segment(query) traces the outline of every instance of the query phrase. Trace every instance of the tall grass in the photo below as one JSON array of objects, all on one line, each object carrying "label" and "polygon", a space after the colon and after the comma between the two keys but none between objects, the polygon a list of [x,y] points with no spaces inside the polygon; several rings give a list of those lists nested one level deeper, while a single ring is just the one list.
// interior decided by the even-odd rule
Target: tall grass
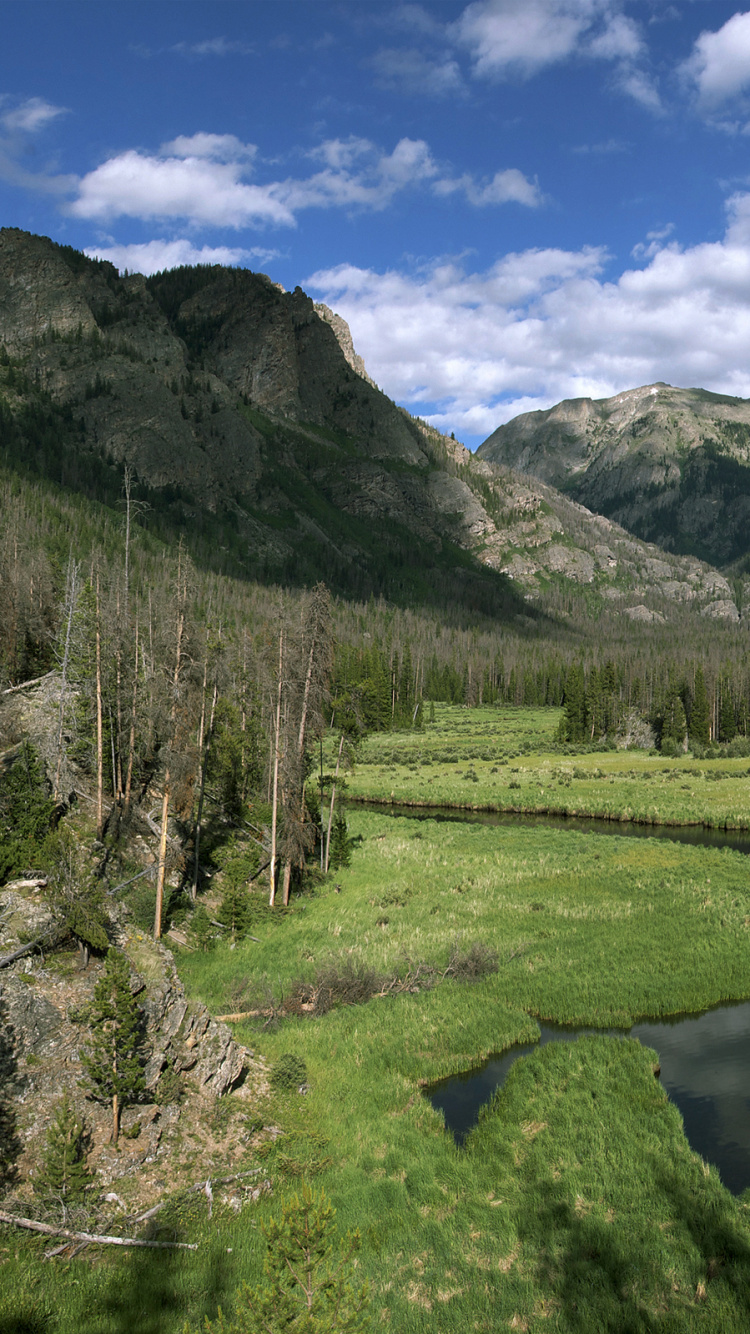
[{"label": "tall grass", "polygon": [[750,766],[746,758],[696,760],[688,756],[672,759],[643,752],[602,751],[574,754],[553,742],[560,709],[495,709],[471,710],[439,705],[435,723],[420,732],[383,734],[367,739],[356,768],[346,781],[350,797],[399,804],[593,816],[612,820],[671,825],[703,825],[721,828],[750,829]]},{"label": "tall grass", "polygon": [[220,1210],[211,1226],[187,1218],[182,1234],[201,1239],[201,1250],[163,1263],[132,1259],[31,1267],[6,1234],[5,1290],[38,1307],[41,1328],[114,1334],[178,1331],[230,1302],[238,1278],[258,1281],[263,1246],[257,1225],[303,1177],[326,1187],[343,1229],[358,1226],[364,1238],[358,1273],[371,1281],[374,1327],[402,1332],[526,1329],[569,1331],[744,1331],[750,1321],[750,1230],[745,1209],[688,1148],[679,1117],[653,1075],[657,1055],[630,1041],[597,1036],[540,1049],[516,1066],[461,1151],[420,1089],[424,1082],[467,1068],[518,1041],[534,1040],[540,1018],[605,1027],[750,996],[750,920],[746,859],[737,853],[544,829],[500,829],[394,818],[354,810],[349,829],[357,839],[352,866],[298,904],[290,915],[255,928],[261,939],[178,960],[185,983],[218,1013],[234,1009],[262,981],[282,992],[341,963],[387,975],[408,959],[445,966],[459,936],[466,949],[476,940],[498,955],[498,973],[331,1009],[324,1015],[236,1025],[239,1037],[273,1064],[292,1054],[305,1062],[309,1092],[277,1087],[253,1114],[285,1131],[262,1150],[259,1162],[274,1184],[274,1196],[235,1218]]}]

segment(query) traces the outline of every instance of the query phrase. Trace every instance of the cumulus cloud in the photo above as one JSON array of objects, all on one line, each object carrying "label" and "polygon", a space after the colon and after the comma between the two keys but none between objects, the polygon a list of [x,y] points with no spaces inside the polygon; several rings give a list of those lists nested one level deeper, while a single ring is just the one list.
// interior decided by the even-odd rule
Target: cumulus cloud
[{"label": "cumulus cloud", "polygon": [[223,161],[238,161],[254,159],[257,153],[257,146],[244,143],[232,134],[219,135],[210,133],[199,132],[191,136],[179,136],[175,139],[162,145],[161,153],[166,156],[174,155],[181,158],[192,157]]},{"label": "cumulus cloud", "polygon": [[156,156],[129,150],[110,159],[81,179],[77,197],[68,208],[75,217],[101,221],[127,216],[148,220],[171,218],[189,219],[194,224],[237,228],[268,223],[292,225],[295,219],[288,207],[274,196],[273,186],[250,185],[241,179],[241,168],[236,161],[224,162],[196,154]]},{"label": "cumulus cloud", "polygon": [[315,273],[307,285],[347,320],[370,374],[389,394],[445,429],[481,437],[519,412],[580,396],[605,397],[627,388],[659,380],[750,397],[750,367],[746,356],[750,338],[750,193],[740,193],[728,202],[728,224],[723,240],[680,249],[665,228],[651,238],[658,245],[644,268],[626,270],[617,279],[605,279],[606,254],[600,249],[528,251],[506,256],[485,272],[472,273],[457,260],[440,261],[418,271],[380,273],[347,265]]},{"label": "cumulus cloud", "polygon": [[186,238],[171,240],[155,239],[146,243],[136,244],[112,244],[87,248],[85,252],[89,257],[107,260],[121,271],[126,270],[147,275],[184,265],[215,264],[228,266],[267,263],[278,256],[278,251],[254,247],[247,249],[222,246],[215,247],[205,246],[199,248]]},{"label": "cumulus cloud", "polygon": [[531,181],[517,169],[509,169],[495,173],[491,180],[479,183],[468,173],[456,179],[443,179],[434,183],[433,192],[442,197],[462,191],[470,203],[478,207],[494,204],[513,202],[534,208],[542,204],[543,198],[536,181]]},{"label": "cumulus cloud", "polygon": [[308,176],[259,184],[246,179],[257,167],[257,148],[230,135],[201,133],[179,137],[163,145],[156,155],[132,149],[115,156],[82,178],[69,210],[74,216],[104,222],[124,215],[145,220],[186,219],[191,225],[228,227],[293,226],[299,211],[311,208],[385,209],[399,192],[428,184],[446,195],[462,189],[471,203],[478,205],[499,204],[513,201],[535,206],[542,200],[537,187],[515,168],[500,172],[491,180],[477,185],[468,176],[455,180],[443,177],[426,141],[402,137],[389,154],[369,140],[353,136],[326,141],[308,155],[322,167]]},{"label": "cumulus cloud", "polygon": [[699,100],[705,109],[711,109],[746,91],[750,83],[750,13],[737,13],[716,32],[706,31],[698,37],[690,58],[683,67],[683,74],[695,84]]},{"label": "cumulus cloud", "polygon": [[475,76],[482,78],[530,78],[545,68],[575,57],[613,62],[616,68],[615,87],[650,110],[660,110],[660,99],[655,83],[643,65],[645,45],[639,26],[621,11],[621,0],[474,0],[448,29],[456,43],[470,52]]}]

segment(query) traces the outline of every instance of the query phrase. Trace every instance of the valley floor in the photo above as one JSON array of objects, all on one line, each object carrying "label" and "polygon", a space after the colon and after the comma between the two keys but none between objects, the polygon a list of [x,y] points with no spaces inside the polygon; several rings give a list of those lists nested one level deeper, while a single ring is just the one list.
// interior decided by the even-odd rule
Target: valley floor
[{"label": "valley floor", "polygon": [[[352,864],[282,913],[252,927],[258,939],[177,957],[186,988],[217,1014],[246,1014],[235,1025],[236,1036],[274,1067],[292,1054],[305,1064],[307,1089],[273,1090],[261,1114],[285,1132],[263,1147],[262,1166],[274,1193],[238,1213],[218,1207],[211,1223],[196,1208],[172,1219],[175,1235],[200,1242],[199,1252],[156,1261],[138,1256],[41,1266],[5,1239],[0,1330],[10,1332],[7,1300],[27,1280],[28,1329],[104,1334],[192,1331],[221,1304],[228,1313],[238,1280],[260,1281],[264,1248],[258,1222],[275,1214],[304,1179],[331,1195],[341,1229],[359,1228],[363,1243],[356,1274],[370,1284],[372,1328],[406,1333],[512,1329],[596,1334],[600,1331],[746,1331],[750,1322],[750,1204],[729,1194],[716,1173],[689,1149],[679,1116],[654,1075],[659,1055],[628,1039],[595,1035],[541,1049],[519,1063],[460,1151],[422,1091],[427,1083],[538,1034],[537,1020],[627,1028],[636,1018],[690,1012],[750,996],[750,899],[745,855],[651,839],[598,838],[575,831],[415,820],[349,807]],[[661,756],[605,755],[506,755],[507,777],[526,785],[543,770],[598,770],[616,777],[554,780],[565,799],[576,783],[609,793],[633,786],[633,804],[704,818],[716,790],[735,790],[740,815],[743,761],[662,761]],[[408,797],[409,764],[433,745],[429,725],[421,735],[375,738],[350,781],[350,794],[374,796],[388,783]],[[309,1016],[304,1011],[268,1024],[269,1007],[325,974],[386,992],[386,979],[412,972],[414,988]],[[468,729],[451,743],[481,779],[460,781],[484,792],[497,777]],[[434,745],[420,795],[445,800],[448,791],[433,779],[447,770]],[[485,961],[475,980],[445,975],[448,961],[472,953]],[[711,764],[732,772],[731,779],[669,778],[687,766],[711,773]],[[485,734],[486,749],[508,744]]]}]

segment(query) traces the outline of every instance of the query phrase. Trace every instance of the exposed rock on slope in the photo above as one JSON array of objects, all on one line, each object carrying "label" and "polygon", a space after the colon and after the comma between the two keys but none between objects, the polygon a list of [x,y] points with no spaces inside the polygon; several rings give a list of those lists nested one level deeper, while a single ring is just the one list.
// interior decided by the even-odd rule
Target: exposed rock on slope
[{"label": "exposed rock on slope", "polygon": [[478,450],[479,457],[545,480],[596,511],[608,515],[637,535],[675,552],[691,553],[721,565],[736,560],[750,552],[750,402],[697,389],[679,389],[660,383],[628,391],[604,400],[567,400],[546,411],[524,414],[497,429]]},{"label": "exposed rock on slope", "polygon": [[[508,455],[527,474],[536,470],[554,482],[604,487],[615,477],[613,505],[623,506],[623,480],[616,467],[630,468],[630,428],[644,407],[681,392],[658,387],[602,405],[581,401],[502,429],[522,445],[483,446],[484,460],[394,405],[368,378],[344,320],[300,291],[286,292],[264,275],[216,266],[180,269],[152,277],[120,277],[114,267],[15,229],[2,229],[0,244],[0,461],[39,473],[112,506],[121,504],[123,466],[135,469],[136,497],[151,505],[144,520],[166,536],[185,535],[194,555],[228,572],[281,582],[313,582],[322,576],[337,593],[457,607],[462,615],[527,616],[530,602],[555,606],[560,589],[601,595],[597,607],[653,601],[660,615],[691,614],[713,603],[715,617],[736,617],[729,584],[694,560],[665,557],[545,486],[508,470],[498,472],[485,459]],[[642,486],[652,486],[657,466],[646,450]],[[726,408],[727,431],[739,429],[741,411]],[[598,495],[585,504],[601,511]]]}]

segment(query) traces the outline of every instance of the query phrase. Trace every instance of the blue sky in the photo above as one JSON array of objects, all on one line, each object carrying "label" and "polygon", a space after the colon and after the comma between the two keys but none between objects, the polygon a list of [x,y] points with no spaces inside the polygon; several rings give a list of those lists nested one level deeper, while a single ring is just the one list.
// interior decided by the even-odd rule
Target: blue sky
[{"label": "blue sky", "polygon": [[601,397],[657,379],[750,397],[750,13],[721,0],[442,0],[390,5],[387,0],[148,0],[147,4],[98,0],[4,0],[0,80],[0,225],[23,227],[145,273],[186,262],[238,263],[268,273],[288,289],[298,285],[345,316],[372,377],[396,400],[475,447],[498,424],[521,412],[585,393]]}]

